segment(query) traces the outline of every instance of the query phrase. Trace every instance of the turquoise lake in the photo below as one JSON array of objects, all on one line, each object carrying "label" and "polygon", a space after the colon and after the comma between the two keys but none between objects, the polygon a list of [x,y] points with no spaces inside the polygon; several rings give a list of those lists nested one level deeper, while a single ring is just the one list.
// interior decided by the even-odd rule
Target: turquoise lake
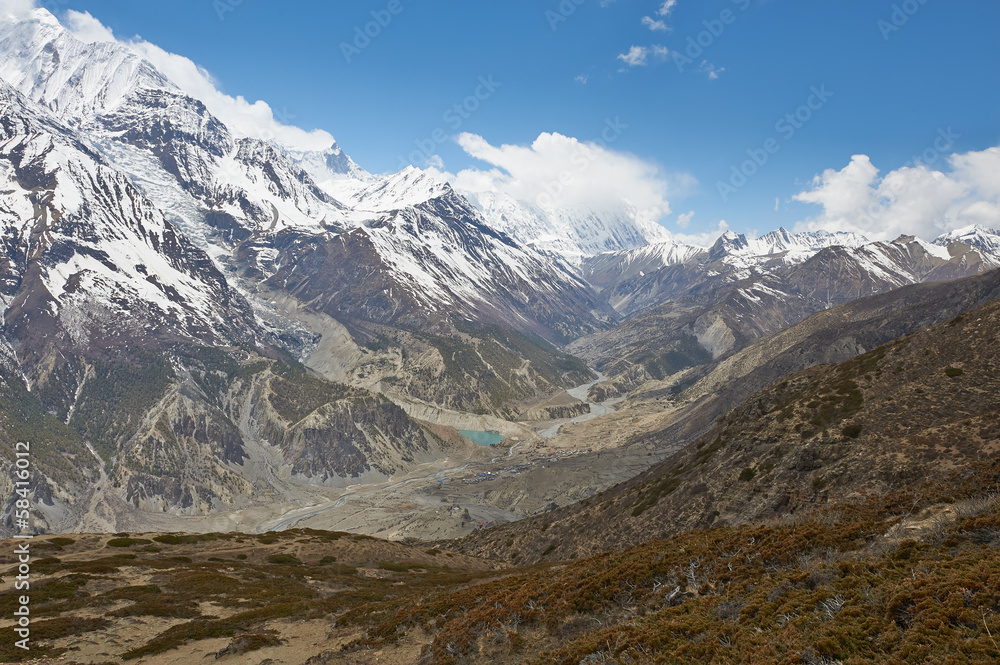
[{"label": "turquoise lake", "polygon": [[459,430],[460,434],[473,441],[480,444],[489,446],[498,444],[504,441],[506,437],[495,432],[479,431]]}]

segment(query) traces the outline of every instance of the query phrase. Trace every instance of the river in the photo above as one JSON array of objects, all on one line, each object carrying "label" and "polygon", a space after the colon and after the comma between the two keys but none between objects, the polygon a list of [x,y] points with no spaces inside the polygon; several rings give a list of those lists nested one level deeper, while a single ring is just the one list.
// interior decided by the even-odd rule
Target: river
[{"label": "river", "polygon": [[550,439],[555,437],[563,425],[574,423],[582,423],[610,413],[614,410],[606,406],[588,401],[588,393],[593,386],[607,379],[602,373],[596,372],[597,376],[597,380],[567,390],[568,394],[575,398],[588,403],[590,407],[590,412],[585,414],[549,427],[539,431],[539,435],[545,439]]}]

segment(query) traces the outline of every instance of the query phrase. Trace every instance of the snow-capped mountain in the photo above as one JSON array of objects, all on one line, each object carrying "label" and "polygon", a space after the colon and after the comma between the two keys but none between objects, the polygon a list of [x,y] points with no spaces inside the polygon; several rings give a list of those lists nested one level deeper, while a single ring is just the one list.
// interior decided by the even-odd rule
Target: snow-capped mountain
[{"label": "snow-capped mountain", "polygon": [[[339,235],[278,238],[279,245],[288,247],[270,270],[263,266],[259,273],[268,277],[268,285],[286,290],[337,319],[357,319],[407,327],[439,323],[455,317],[469,321],[486,322],[567,340],[599,327],[591,312],[599,309],[598,301],[586,284],[549,258],[521,247],[509,237],[487,227],[476,209],[445,184],[441,193],[403,208],[384,212],[369,223]],[[258,265],[270,255],[267,246],[259,246],[263,256],[250,258],[249,248],[247,262]],[[377,191],[361,198],[371,204],[377,203]]]},{"label": "snow-capped mountain", "polygon": [[[105,42],[85,43],[73,36],[45,9],[35,9],[24,22],[0,22],[0,78],[77,130],[85,141],[122,169],[186,232],[204,247],[202,222],[233,232],[234,224],[250,232],[262,228],[292,227],[319,230],[327,226],[345,228],[338,203],[320,188],[292,156],[259,139],[240,136],[209,113],[204,103],[185,94],[150,64],[121,44]],[[336,145],[329,154],[336,165]],[[350,172],[349,160],[343,166]]]},{"label": "snow-capped mountain", "polygon": [[655,242],[633,249],[603,253],[583,260],[581,270],[586,280],[596,287],[603,289],[634,279],[643,277],[662,268],[694,261],[698,263],[721,261],[729,266],[747,271],[769,264],[791,265],[804,262],[828,246],[859,247],[870,241],[855,233],[837,232],[790,233],[784,227],[757,238],[726,231],[711,248],[689,245],[671,240]]},{"label": "snow-capped mountain", "polygon": [[414,167],[408,167],[399,173],[364,181],[364,186],[352,191],[345,201],[361,215],[376,212],[386,212],[417,205],[452,192],[451,187],[446,183]]},{"label": "snow-capped mountain", "polygon": [[705,248],[669,241],[661,241],[642,246],[635,249],[604,253],[585,259],[580,267],[583,278],[596,288],[603,289],[625,281],[641,277],[666,267],[686,263],[708,253]]},{"label": "snow-capped mountain", "polygon": [[[390,213],[410,209],[433,200],[455,197],[449,186],[416,169],[376,178],[359,167],[336,146],[319,153],[294,152],[256,138],[239,136],[209,112],[204,103],[189,96],[125,46],[112,43],[85,44],[66,31],[46,10],[33,10],[29,19],[0,28],[1,76],[58,117],[71,117],[82,141],[123,170],[187,237],[211,254],[222,268],[234,268],[230,256],[254,257],[253,274],[266,279],[288,261],[280,259],[276,237],[297,233],[325,243],[339,233],[352,233],[343,240],[365,236],[380,251],[370,257],[378,263],[365,269],[388,271],[395,286],[390,297],[425,304],[435,317],[447,304],[441,293],[462,295],[449,301],[484,312],[498,290],[513,293],[524,287],[524,299],[532,300],[536,290],[561,285],[555,294],[567,294],[567,302],[588,301],[588,287],[571,276],[560,264],[500,238],[471,207],[464,206],[458,219],[436,219],[439,225],[462,225],[462,229],[420,242],[418,234],[407,240],[395,235],[385,218]],[[512,318],[513,326],[548,334],[533,321]],[[486,280],[487,266],[509,266],[509,270]],[[483,237],[472,243],[455,240],[468,231]],[[241,242],[260,251],[232,251]],[[425,243],[436,243],[437,259]],[[441,209],[450,210],[454,203],[450,199]],[[521,279],[531,274],[531,284]]]},{"label": "snow-capped mountain", "polygon": [[831,274],[843,276],[843,286],[832,289],[831,303],[846,297],[855,298],[912,283],[955,278],[1000,267],[1000,251],[990,251],[991,241],[1000,239],[983,230],[959,233],[966,241],[953,241],[944,236],[933,244],[911,236],[904,236],[892,242],[872,242],[855,233],[791,233],[783,228],[756,238],[730,231],[723,234],[711,248],[656,244],[633,250],[603,254],[584,261],[582,269],[585,278],[601,290],[604,300],[621,314],[626,316],[677,298],[768,275],[794,274],[794,269],[814,260]]},{"label": "snow-capped mountain", "polygon": [[802,253],[817,252],[824,248],[833,246],[856,247],[866,244],[870,241],[863,236],[852,232],[829,232],[825,231],[792,233],[782,227],[774,231],[752,240],[748,243],[750,252],[759,256],[778,254],[787,252],[794,253]]},{"label": "snow-capped mountain", "polygon": [[962,243],[993,256],[1000,256],[1000,230],[986,228],[980,225],[965,227],[940,236],[934,240],[934,244],[944,247],[948,247],[956,243]]},{"label": "snow-capped mountain", "polygon": [[288,155],[311,176],[321,187],[325,187],[330,181],[337,181],[345,179],[353,179],[361,181],[371,181],[374,177],[351,159],[338,145],[334,145],[322,151],[303,151],[291,149],[287,149]]},{"label": "snow-capped mountain", "polygon": [[813,232],[791,233],[783,227],[759,237],[750,237],[730,231],[725,232],[716,242],[709,251],[711,260],[722,260],[734,266],[741,264],[748,269],[759,263],[776,261],[789,265],[804,262],[823,249],[829,247],[859,247],[871,241],[857,233],[843,232],[832,233],[823,231]]},{"label": "snow-capped mountain", "polygon": [[508,194],[491,192],[461,192],[477,206],[492,227],[509,235],[519,242],[544,252],[556,255],[571,265],[580,266],[585,259],[605,252],[637,248],[652,243],[669,241],[671,237],[668,231],[653,220],[645,218],[633,207],[624,202],[615,209],[601,210],[554,208],[543,209],[536,205],[517,200]]},{"label": "snow-capped mountain", "polygon": [[120,45],[104,42],[90,44],[80,41],[67,31],[51,13],[44,9],[32,10],[27,20],[17,21],[0,19],[0,52],[4,56],[0,63],[0,76],[29,100],[47,107],[54,116],[73,127],[81,127],[92,123],[94,118],[116,109],[139,89],[177,91],[175,87],[150,64]]},{"label": "snow-capped mountain", "polygon": [[907,285],[956,279],[1000,267],[1000,257],[956,241],[945,248],[907,235],[888,242],[847,245],[833,244],[812,253],[797,251],[790,262],[786,253],[755,255],[754,241],[738,234],[726,234],[709,250],[683,263],[677,263],[618,283],[600,292],[605,301],[628,319],[623,324],[573,343],[569,349],[594,363],[609,375],[640,372],[657,379],[727,356],[761,338],[777,333],[813,314],[864,297],[885,293]]},{"label": "snow-capped mountain", "polygon": [[[287,497],[290,483],[303,498],[313,486],[385,477],[447,454],[402,408],[421,399],[424,419],[441,406],[491,414],[512,413],[510,404],[588,380],[591,373],[535,336],[564,341],[602,326],[593,290],[558,262],[489,227],[479,212],[447,185],[416,169],[377,177],[360,170],[336,145],[321,153],[295,153],[274,142],[239,134],[122,44],[82,44],[41,9],[22,22],[0,21],[0,273],[0,439],[15,431],[62,437],[59,449],[36,460],[36,485],[50,497],[49,524],[71,529],[87,506],[101,504],[98,528],[115,530],[118,518],[129,524],[139,512],[201,514]],[[288,352],[309,358],[355,386],[331,384],[283,361]],[[0,462],[0,487],[11,467]],[[335,358],[323,343],[338,345]]]},{"label": "snow-capped mountain", "polygon": [[233,291],[207,255],[188,241],[125,176],[75,138],[73,132],[0,81],[0,230],[4,243],[2,297],[5,304],[5,331],[19,341],[19,357],[44,356],[46,345],[84,347],[114,336],[177,335],[221,344],[252,338],[255,329],[247,303]]}]

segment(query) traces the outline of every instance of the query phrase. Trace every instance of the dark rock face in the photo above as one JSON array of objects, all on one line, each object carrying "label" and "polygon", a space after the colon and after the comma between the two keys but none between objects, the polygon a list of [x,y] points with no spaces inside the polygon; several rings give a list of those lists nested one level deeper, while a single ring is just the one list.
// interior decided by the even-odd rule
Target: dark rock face
[{"label": "dark rock face", "polygon": [[167,90],[139,89],[127,103],[113,112],[98,119],[105,130],[114,134],[119,141],[147,150],[157,157],[166,171],[176,177],[183,186],[197,196],[206,197],[211,195],[208,156],[222,157],[233,149],[233,139],[225,126],[209,114],[203,103],[186,96]]},{"label": "dark rock face", "polygon": [[589,404],[580,402],[576,404],[562,405],[543,406],[531,409],[524,414],[524,419],[531,420],[568,419],[591,413],[591,408]]}]

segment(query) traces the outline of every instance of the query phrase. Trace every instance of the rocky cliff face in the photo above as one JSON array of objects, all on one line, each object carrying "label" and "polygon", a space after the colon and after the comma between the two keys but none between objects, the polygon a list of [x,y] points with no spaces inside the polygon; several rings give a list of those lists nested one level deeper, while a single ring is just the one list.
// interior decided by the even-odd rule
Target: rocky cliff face
[{"label": "rocky cliff face", "polygon": [[[94,528],[131,528],[158,515],[199,516],[259,506],[286,496],[297,487],[336,486],[381,480],[448,453],[443,444],[388,400],[365,390],[325,381],[289,364],[245,349],[228,350],[177,343],[158,353],[149,351],[115,359],[79,360],[80,385],[70,382],[65,364],[48,375],[48,381],[29,394],[19,377],[7,377],[5,399],[12,408],[5,413],[0,429],[6,438],[37,442],[34,484],[49,501],[40,506],[45,529],[70,530],[80,526]],[[2,463],[5,478],[12,474],[12,460],[6,453]]]}]

